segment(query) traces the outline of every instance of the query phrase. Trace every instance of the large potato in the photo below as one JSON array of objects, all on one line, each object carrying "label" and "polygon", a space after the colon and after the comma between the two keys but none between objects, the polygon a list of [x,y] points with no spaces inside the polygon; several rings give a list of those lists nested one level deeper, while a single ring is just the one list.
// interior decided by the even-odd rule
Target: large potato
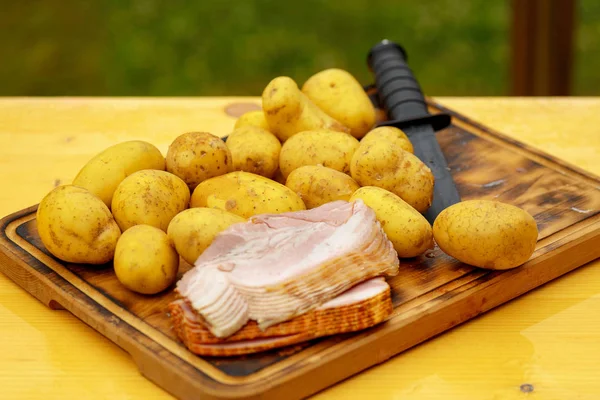
[{"label": "large potato", "polygon": [[245,113],[238,118],[233,128],[236,129],[247,126],[254,126],[265,130],[270,131],[270,128],[265,118],[264,114],[262,110],[257,110],[251,111]]},{"label": "large potato", "polygon": [[299,132],[308,130],[321,129],[327,129],[349,133],[350,129],[328,115],[311,101],[300,90],[295,82],[290,77],[277,77],[270,82],[263,91],[262,98],[262,106],[265,117],[271,131],[283,142]]},{"label": "large potato", "polygon": [[514,268],[526,262],[534,252],[538,237],[538,231],[535,219],[523,209],[509,204],[487,200],[470,200],[455,204],[443,210],[434,221],[433,230],[435,241],[444,252],[462,262],[475,266],[488,269],[501,270]]},{"label": "large potato", "polygon": [[193,265],[199,257],[212,242],[218,233],[226,229],[233,224],[247,221],[242,217],[219,209],[199,207],[185,210],[175,216],[172,220],[168,227],[167,233],[171,241],[174,245],[178,253],[184,260]]},{"label": "large potato", "polygon": [[347,71],[335,68],[331,68],[317,73],[309,78],[302,87],[302,91],[313,103],[330,116],[349,128],[353,136],[360,139],[374,126],[376,117],[374,106],[360,83]]},{"label": "large potato", "polygon": [[112,202],[112,212],[122,232],[135,225],[142,224],[150,225],[166,231],[172,218],[180,212],[187,208],[190,197],[190,192],[185,182],[176,176],[165,171],[149,170],[143,170],[132,174],[122,181],[115,192]]},{"label": "large potato", "polygon": [[41,241],[49,252],[56,257],[66,262],[90,264],[103,264],[112,260],[117,242],[121,232],[108,207],[95,195],[83,188],[65,184],[54,189],[43,198],[37,210],[37,228]]},{"label": "large potato", "polygon": [[212,177],[222,175],[232,170],[232,159],[230,151],[222,139],[212,134],[205,132],[188,132],[177,137],[169,147],[166,159],[166,167],[167,171],[181,178],[189,187],[191,191],[201,182]]},{"label": "large potato", "polygon": [[349,134],[341,132],[333,131],[322,129],[301,132],[295,135],[283,144],[280,154],[279,165],[282,174],[286,179],[293,170],[302,166],[309,165],[321,165],[346,173],[350,173],[350,163],[355,152],[359,146],[358,140]]},{"label": "large potato", "polygon": [[367,133],[361,140],[361,144],[365,143],[369,143],[372,141],[390,141],[394,143],[404,150],[410,153],[414,153],[414,149],[412,144],[409,139],[403,131],[395,127],[387,126],[376,128]]},{"label": "large potato", "polygon": [[209,179],[197,186],[192,195],[190,203],[191,207],[204,207],[221,209],[235,214],[245,218],[258,214],[269,213],[278,213],[303,210],[306,208],[301,198],[289,188],[274,181],[258,175],[241,171],[237,171],[225,175]]},{"label": "large potato", "polygon": [[314,208],[329,202],[340,200],[349,200],[351,195],[360,187],[349,175],[327,167],[307,165],[296,169],[291,172],[286,182],[286,186],[298,194],[302,199],[308,209]]},{"label": "large potato", "polygon": [[416,156],[403,150],[396,144],[386,141],[371,141],[361,144],[354,154],[351,163],[351,175],[360,186],[377,186],[396,194],[418,211],[423,213],[430,207],[433,197],[434,177],[430,169]]},{"label": "large potato", "polygon": [[278,139],[271,133],[261,128],[250,126],[246,126],[234,130],[227,138],[227,146],[231,153],[234,171],[244,171],[254,173],[269,178],[273,177],[279,166],[279,154],[281,149],[281,145]]},{"label": "large potato", "polygon": [[160,150],[153,145],[143,141],[126,141],[110,147],[106,149],[89,160],[79,172],[73,181],[73,185],[85,188],[97,196],[109,207],[111,207],[112,197],[118,185],[129,175],[137,171],[146,169],[165,170],[165,159]]},{"label": "large potato", "polygon": [[398,196],[382,188],[371,186],[366,186],[359,189],[351,196],[350,201],[361,200],[369,207],[375,211],[376,216],[388,238],[392,243],[399,257],[415,257],[434,247],[432,227],[422,214],[421,214]]}]

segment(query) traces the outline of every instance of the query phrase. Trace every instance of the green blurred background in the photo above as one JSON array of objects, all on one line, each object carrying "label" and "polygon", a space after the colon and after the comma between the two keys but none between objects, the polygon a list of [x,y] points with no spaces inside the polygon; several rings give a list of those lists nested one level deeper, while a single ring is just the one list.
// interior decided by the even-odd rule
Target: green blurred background
[{"label": "green blurred background", "polygon": [[[349,69],[363,84],[372,80],[365,64],[366,54],[372,45],[384,38],[395,40],[407,49],[411,66],[428,95],[508,95],[510,91],[510,3],[505,0],[434,0],[412,1],[369,0],[327,1],[308,0],[289,3],[275,0],[211,1],[108,0],[104,1],[52,0],[0,0],[0,56],[0,95],[171,96],[228,95],[259,95],[269,80],[278,75],[289,75],[301,83],[311,74],[329,67]],[[597,95],[600,89],[600,0],[578,0],[571,95]]]}]

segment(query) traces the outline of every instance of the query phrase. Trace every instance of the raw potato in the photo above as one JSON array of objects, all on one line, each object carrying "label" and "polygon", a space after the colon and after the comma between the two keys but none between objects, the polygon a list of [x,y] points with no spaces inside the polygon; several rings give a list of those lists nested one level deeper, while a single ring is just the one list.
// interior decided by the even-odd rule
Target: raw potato
[{"label": "raw potato", "polygon": [[311,209],[332,201],[343,200],[348,201],[353,193],[359,188],[359,185],[348,175],[333,169],[322,166],[313,166],[311,165],[298,168],[291,172],[285,185],[298,194],[302,199],[308,209]]},{"label": "raw potato", "polygon": [[501,270],[514,268],[526,262],[534,252],[538,237],[538,228],[535,220],[531,215],[521,208],[501,202],[486,200],[469,200],[452,205],[441,212],[434,222],[433,229],[434,238],[439,246],[444,252],[462,262],[475,266],[488,269]]},{"label": "raw potato", "polygon": [[175,282],[179,266],[179,256],[172,246],[166,233],[160,229],[147,225],[137,225],[130,228],[123,233],[117,244],[114,261],[114,270],[118,280],[128,289],[138,293],[150,295],[162,292]]},{"label": "raw potato", "polygon": [[218,233],[226,229],[233,224],[247,221],[245,219],[237,215],[218,209],[198,207],[185,210],[174,217],[169,226],[167,232],[169,238],[180,256],[187,262],[193,265],[199,257],[212,242]]},{"label": "raw potato", "polygon": [[112,197],[118,185],[128,176],[137,171],[146,169],[165,170],[165,159],[160,150],[153,145],[144,141],[126,141],[110,147],[95,156],[89,161],[85,165],[79,172],[73,181],[73,185],[85,188],[97,196],[109,207],[111,207]]},{"label": "raw potato", "polygon": [[362,200],[366,205],[374,210],[377,218],[387,236],[392,243],[399,257],[406,258],[415,257],[434,247],[432,228],[426,218],[398,196],[384,189],[372,186],[366,186],[359,189],[351,196],[350,201],[354,201],[358,199]]},{"label": "raw potato", "polygon": [[262,98],[262,105],[265,117],[272,133],[276,135],[283,143],[297,133],[302,131],[318,129],[327,129],[349,133],[350,129],[328,115],[311,101],[300,90],[295,82],[290,77],[277,77],[270,82],[263,91]]},{"label": "raw potato", "polygon": [[349,134],[341,132],[326,130],[303,131],[295,135],[283,144],[280,154],[280,162],[279,164],[282,174],[286,179],[293,170],[302,166],[309,165],[322,165],[344,173],[350,173],[350,163],[355,152],[359,147],[359,141]]},{"label": "raw potato", "polygon": [[191,191],[201,182],[207,179],[227,173],[232,170],[232,157],[229,149],[222,139],[212,134],[205,132],[188,132],[177,137],[169,147],[166,159],[166,167],[167,171],[181,178],[189,187]]},{"label": "raw potato", "polygon": [[382,126],[382,127],[376,128],[367,133],[365,137],[361,140],[361,144],[366,143],[373,141],[390,141],[396,144],[404,150],[410,153],[414,153],[414,149],[412,144],[409,139],[403,131],[395,127]]},{"label": "raw potato", "polygon": [[114,194],[112,202],[112,212],[122,232],[135,225],[142,224],[150,225],[166,231],[172,218],[180,212],[187,208],[190,197],[190,192],[185,182],[176,176],[165,171],[149,170],[142,170],[131,175],[121,182]]},{"label": "raw potato", "polygon": [[353,136],[360,139],[374,126],[376,117],[374,106],[360,83],[347,71],[340,69],[332,68],[320,72],[310,77],[303,85],[302,92],[324,112],[350,129]]},{"label": "raw potato", "polygon": [[262,110],[257,110],[255,111],[251,111],[247,112],[239,117],[234,126],[234,129],[236,129],[247,126],[254,126],[265,130],[270,131],[270,128],[265,118],[264,114]]},{"label": "raw potato", "polygon": [[279,154],[281,150],[281,144],[277,138],[271,133],[264,129],[252,126],[246,126],[234,130],[227,138],[227,146],[231,153],[234,171],[244,171],[254,173],[269,178],[273,177],[279,166]]},{"label": "raw potato", "polygon": [[403,150],[396,144],[386,141],[370,141],[366,143],[362,143],[354,155],[351,162],[351,175],[360,186],[377,186],[396,194],[422,214],[430,207],[433,197],[434,177],[430,169],[416,156]]},{"label": "raw potato", "polygon": [[121,232],[108,207],[95,195],[83,188],[65,184],[54,189],[44,197],[38,208],[36,217],[38,233],[43,244],[52,255],[66,262],[89,264],[105,264],[113,259],[115,248]]},{"label": "raw potato", "polygon": [[301,198],[290,189],[283,185],[259,175],[241,171],[237,171],[225,175],[209,179],[201,183],[194,191],[191,198],[191,207],[202,207],[215,208],[230,212],[245,218],[249,218],[253,215],[267,213],[278,213],[303,210],[306,208]]}]

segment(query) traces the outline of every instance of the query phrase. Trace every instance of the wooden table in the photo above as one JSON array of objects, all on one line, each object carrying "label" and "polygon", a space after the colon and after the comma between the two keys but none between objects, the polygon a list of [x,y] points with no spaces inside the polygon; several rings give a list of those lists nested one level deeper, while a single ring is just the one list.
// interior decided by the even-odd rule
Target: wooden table
[{"label": "wooden table", "polygon": [[[532,395],[537,399],[597,399],[600,395],[599,363],[600,341],[600,262],[595,262],[538,289],[319,394],[316,398],[443,399],[517,399]],[[22,98],[0,98],[0,212],[2,216],[37,203],[54,185],[70,182],[78,170],[93,154],[119,141],[137,138],[153,142],[165,153],[169,144],[178,134],[193,130],[204,130],[218,134],[228,133],[236,120],[230,115],[244,107],[227,107],[232,104],[260,103],[257,98],[150,99]],[[50,310],[0,273],[0,398],[5,399],[134,399],[162,399],[170,396],[141,376],[127,354],[67,312]],[[600,98],[527,99],[513,98],[436,98],[443,104],[520,140],[600,175]]]}]

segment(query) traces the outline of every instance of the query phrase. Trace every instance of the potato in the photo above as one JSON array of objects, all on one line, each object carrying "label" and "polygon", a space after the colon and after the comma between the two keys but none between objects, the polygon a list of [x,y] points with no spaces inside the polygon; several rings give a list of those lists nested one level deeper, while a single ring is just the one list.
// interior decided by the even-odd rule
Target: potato
[{"label": "potato", "polygon": [[302,87],[302,92],[316,105],[327,114],[349,128],[353,136],[360,139],[375,125],[375,108],[362,86],[349,72],[341,69],[331,68],[319,72],[308,79]]},{"label": "potato", "polygon": [[206,180],[196,187],[191,198],[191,207],[202,207],[215,208],[230,212],[245,218],[249,218],[253,215],[267,213],[279,213],[306,209],[302,199],[290,189],[283,185],[262,176],[242,171],[238,171]]},{"label": "potato", "polygon": [[271,133],[261,128],[250,126],[246,126],[234,130],[227,138],[227,146],[231,153],[233,164],[232,162],[233,171],[244,171],[254,173],[268,178],[272,178],[279,166],[279,155],[281,148],[281,144],[277,138]]},{"label": "potato", "polygon": [[349,134],[341,132],[326,130],[303,131],[295,135],[283,144],[280,154],[279,164],[282,174],[286,179],[293,170],[302,166],[309,165],[322,165],[344,173],[350,173],[350,163],[354,153],[359,146],[358,140]]},{"label": "potato", "polygon": [[254,126],[265,130],[270,131],[270,128],[265,118],[264,114],[262,110],[257,110],[251,111],[245,113],[238,118],[233,128],[236,129],[247,126]]},{"label": "potato", "polygon": [[434,221],[433,230],[435,241],[444,252],[462,262],[485,269],[503,270],[517,267],[527,261],[534,252],[538,237],[538,229],[535,219],[523,209],[512,205],[496,201],[484,200],[468,200],[453,205],[443,210]]},{"label": "potato", "polygon": [[317,166],[307,165],[296,169],[290,173],[285,185],[299,195],[308,209],[314,208],[329,202],[340,200],[349,200],[351,196],[360,186],[348,175],[333,169],[322,166]]},{"label": "potato", "polygon": [[403,131],[395,127],[387,126],[381,126],[383,127],[376,128],[367,133],[361,140],[361,144],[366,143],[373,141],[390,141],[395,143],[401,148],[406,151],[414,154],[414,149],[412,144],[409,139]]},{"label": "potato", "polygon": [[112,260],[117,242],[121,232],[110,211],[101,199],[86,189],[71,185],[63,185],[54,189],[43,198],[38,208],[36,216],[38,233],[43,244],[50,253],[61,260],[72,263],[93,264],[103,264]]},{"label": "potato", "polygon": [[394,143],[386,141],[371,141],[361,144],[354,154],[350,165],[351,175],[360,186],[376,186],[387,190],[397,195],[422,214],[430,207],[433,197],[434,177],[430,169],[416,156],[403,150]]},{"label": "potato", "polygon": [[112,197],[118,185],[129,175],[140,170],[146,169],[165,170],[165,159],[161,152],[153,145],[144,141],[126,141],[110,147],[95,156],[84,165],[71,184],[85,188],[97,196],[109,207],[111,207]]},{"label": "potato", "polygon": [[114,262],[114,269],[117,279],[127,288],[132,291],[143,294],[154,294],[164,291],[176,281],[179,264],[179,257],[176,251],[171,245],[167,233],[155,227],[147,225],[136,225],[126,230],[121,236],[116,247]]},{"label": "potato", "polygon": [[117,187],[112,202],[112,212],[122,232],[135,225],[142,224],[150,225],[166,231],[172,218],[180,212],[187,208],[190,197],[190,192],[185,182],[176,176],[165,171],[151,170],[143,170],[130,175]]},{"label": "potato", "polygon": [[235,223],[245,222],[245,219],[235,214],[218,209],[198,207],[185,210],[175,216],[172,220],[168,227],[167,233],[169,238],[180,256],[187,262],[193,265],[199,257],[219,233]]},{"label": "potato", "polygon": [[366,205],[375,211],[376,216],[388,238],[392,243],[399,257],[407,258],[417,256],[434,247],[432,228],[430,224],[425,217],[398,196],[382,188],[371,186],[360,187],[351,197],[350,201],[362,200]]},{"label": "potato", "polygon": [[262,106],[266,120],[270,128],[270,131],[274,134],[283,142],[299,132],[307,130],[322,129],[327,129],[349,133],[350,129],[328,115],[307,98],[300,90],[295,82],[290,77],[277,77],[270,82],[263,91],[262,98]]},{"label": "potato", "polygon": [[222,175],[232,170],[232,157],[229,149],[222,139],[212,134],[205,132],[189,132],[181,135],[176,138],[169,147],[166,159],[166,167],[167,171],[181,178],[189,187],[191,191],[201,182],[212,177]]}]

